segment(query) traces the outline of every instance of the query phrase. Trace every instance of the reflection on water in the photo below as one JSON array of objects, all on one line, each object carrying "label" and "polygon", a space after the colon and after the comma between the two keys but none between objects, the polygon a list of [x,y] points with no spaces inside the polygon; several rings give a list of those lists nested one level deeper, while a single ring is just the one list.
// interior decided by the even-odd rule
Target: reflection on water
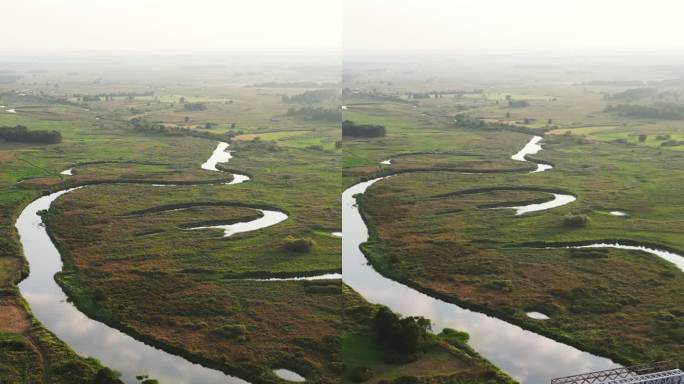
[{"label": "reflection on water", "polygon": [[215,167],[219,163],[225,163],[229,161],[232,157],[231,153],[225,150],[229,147],[229,144],[225,142],[219,142],[216,148],[208,160],[200,166],[203,169],[213,171],[220,171]]},{"label": "reflection on water", "polygon": [[226,185],[230,185],[239,184],[250,180],[250,177],[246,175],[233,173],[233,180],[229,181],[231,182],[226,183]]},{"label": "reflection on water", "polygon": [[528,312],[526,313],[528,317],[538,320],[546,320],[550,319],[550,317],[540,312],[532,311],[533,312]]},{"label": "reflection on water", "polygon": [[60,255],[48,236],[38,212],[49,208],[52,202],[60,196],[75,189],[69,189],[41,197],[28,205],[19,216],[16,225],[30,268],[30,276],[19,284],[20,291],[29,304],[34,315],[53,333],[81,355],[97,357],[103,364],[121,372],[126,383],[136,383],[135,375],[147,374],[163,383],[189,384],[248,383],[244,380],[226,375],[222,372],[206,368],[140,342],[125,334],[104,324],[86,317],[72,304],[67,301],[67,297],[54,280],[54,275],[63,268]]},{"label": "reflection on water", "polygon": [[568,204],[576,200],[576,197],[567,194],[563,194],[553,193],[553,199],[549,201],[543,203],[527,204],[529,205],[520,206],[502,207],[496,209],[515,209],[516,211],[515,215],[522,215],[528,213],[539,211],[546,210],[558,207]]},{"label": "reflection on water", "polygon": [[212,229],[222,229],[224,233],[223,237],[228,237],[240,233],[253,231],[275,225],[287,219],[288,217],[285,213],[278,211],[258,209],[263,215],[262,217],[248,222],[242,222],[231,224],[222,225],[202,226],[187,228],[189,230]]},{"label": "reflection on water", "polygon": [[[533,136],[529,142],[518,152],[510,157],[514,160],[526,162],[528,161],[524,156],[536,154],[543,149],[539,143],[540,143],[543,138],[540,136]],[[537,168],[529,173],[537,173],[552,169],[554,167],[549,164],[537,163]]]},{"label": "reflection on water", "polygon": [[635,250],[645,252],[659,257],[676,265],[680,270],[684,271],[684,256],[680,255],[676,253],[645,246],[628,245],[617,243],[596,243],[588,245],[565,247],[568,248],[612,248],[628,250]]},{"label": "reflection on water", "polygon": [[305,280],[309,281],[322,280],[334,280],[341,279],[342,275],[338,273],[325,273],[325,274],[310,276],[289,277],[281,278],[264,278],[258,279],[260,278],[250,279],[243,279],[241,280],[260,281],[300,281]]},{"label": "reflection on water", "polygon": [[295,372],[285,369],[275,369],[273,371],[275,375],[284,380],[294,382],[304,382],[306,379],[302,376],[298,374]]},{"label": "reflection on water", "polygon": [[492,317],[479,313],[463,309],[455,305],[438,300],[380,275],[369,265],[359,246],[368,239],[368,231],[360,215],[353,195],[365,192],[368,187],[382,179],[376,179],[353,185],[342,194],[343,214],[343,280],[370,302],[385,305],[397,312],[407,316],[424,316],[432,321],[434,331],[439,332],[445,327],[466,331],[471,335],[470,344],[482,355],[521,382],[531,384],[546,383],[552,378],[583,372],[613,368],[619,366],[608,359],[592,355]]}]

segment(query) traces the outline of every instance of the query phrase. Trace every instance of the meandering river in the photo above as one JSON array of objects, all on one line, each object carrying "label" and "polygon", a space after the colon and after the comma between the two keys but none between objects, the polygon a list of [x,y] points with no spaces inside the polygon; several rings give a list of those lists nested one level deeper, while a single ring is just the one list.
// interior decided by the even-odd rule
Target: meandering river
[{"label": "meandering river", "polygon": [[[122,373],[122,380],[127,383],[137,383],[136,375],[147,374],[163,383],[192,384],[212,384],[217,383],[244,384],[249,382],[191,362],[182,357],[171,354],[149,345],[105,324],[87,317],[72,304],[54,278],[55,274],[62,270],[62,260],[59,252],[49,237],[39,212],[49,209],[52,203],[62,195],[88,186],[62,190],[39,198],[27,205],[18,217],[16,224],[25,255],[30,265],[30,275],[19,284],[20,292],[29,304],[34,315],[48,329],[81,355],[96,357],[105,365]],[[288,218],[283,212],[266,210],[261,210],[264,216],[253,221],[229,225],[224,228],[225,233],[232,235],[264,228],[278,223]],[[203,169],[215,171],[217,163],[226,162],[231,158],[227,143],[220,143],[209,159],[202,165]],[[232,182],[226,184],[235,184],[250,179],[244,175],[235,174]]]},{"label": "meandering river", "polygon": [[[368,262],[360,247],[368,238],[368,230],[363,220],[354,196],[363,193],[370,187],[385,178],[377,178],[356,184],[344,191],[342,196],[343,216],[343,281],[371,302],[384,305],[405,316],[422,316],[431,320],[434,331],[439,332],[444,328],[451,328],[468,332],[470,336],[470,343],[479,353],[516,379],[525,384],[547,383],[551,378],[583,372],[619,367],[609,359],[597,356],[553,340],[504,321],[481,313],[468,310],[432,297],[381,275]],[[541,137],[535,136],[523,149],[514,156],[514,160],[527,161],[525,155],[539,152]],[[514,207],[519,214],[523,207]],[[551,208],[559,204],[552,204],[544,209]]]}]

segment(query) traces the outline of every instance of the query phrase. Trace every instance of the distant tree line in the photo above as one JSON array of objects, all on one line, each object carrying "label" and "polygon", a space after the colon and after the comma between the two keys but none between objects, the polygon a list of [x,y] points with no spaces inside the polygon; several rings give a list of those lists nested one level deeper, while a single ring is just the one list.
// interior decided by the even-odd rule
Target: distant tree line
[{"label": "distant tree line", "polygon": [[207,109],[206,105],[202,103],[184,103],[183,106],[184,110],[189,111],[202,111]]},{"label": "distant tree line", "polygon": [[636,101],[647,98],[653,98],[659,94],[658,90],[654,88],[632,88],[623,91],[612,94],[605,94],[603,99],[607,100],[634,101]]},{"label": "distant tree line", "polygon": [[318,89],[316,90],[309,90],[297,95],[290,96],[286,95],[282,96],[281,99],[284,103],[316,103],[324,101],[331,100],[335,99],[338,95],[337,90],[333,89]]},{"label": "distant tree line", "polygon": [[168,127],[162,124],[156,123],[151,123],[144,119],[140,118],[134,118],[128,121],[128,123],[134,131],[139,132],[159,134],[167,136],[185,136],[200,137],[215,140],[223,140],[228,139],[235,134],[231,132],[223,135],[204,131],[200,131],[185,127],[176,126],[172,127]]},{"label": "distant tree line", "polygon": [[683,120],[684,118],[684,105],[671,103],[655,103],[657,104],[649,105],[629,104],[609,105],[605,108],[605,112],[620,116],[650,119]]},{"label": "distant tree line", "polygon": [[407,98],[412,99],[442,98],[444,96],[450,95],[457,98],[460,98],[467,94],[484,94],[484,89],[474,89],[472,90],[447,90],[423,92],[410,92],[406,93]]},{"label": "distant tree line", "polygon": [[62,142],[62,137],[60,132],[54,130],[50,131],[44,130],[29,130],[26,126],[18,125],[13,127],[5,126],[0,127],[0,138],[8,141],[30,143],[39,143],[54,144]]},{"label": "distant tree line", "polygon": [[101,93],[93,95],[74,94],[74,97],[84,102],[90,102],[106,100],[112,100],[117,97],[123,97],[131,100],[136,97],[149,96],[154,96],[154,91],[147,91],[145,92],[117,92]]},{"label": "distant tree line", "polygon": [[428,319],[421,317],[401,317],[393,312],[389,308],[382,306],[377,312],[374,318],[373,328],[376,336],[382,343],[396,351],[406,354],[414,354],[420,352],[424,347],[429,338],[429,332],[431,329],[431,324]]},{"label": "distant tree line", "polygon": [[332,122],[339,122],[341,119],[341,111],[333,109],[306,107],[298,109],[292,107],[288,109],[287,116],[294,116],[302,118],[305,120],[310,120]]},{"label": "distant tree line", "polygon": [[375,90],[370,91],[353,89],[347,88],[342,89],[342,98],[353,98],[357,100],[389,101],[394,102],[409,104],[413,104],[413,102],[396,95],[387,95]]},{"label": "distant tree line", "polygon": [[522,108],[527,107],[530,105],[529,101],[525,100],[518,100],[508,99],[508,107],[513,108]]},{"label": "distant tree line", "polygon": [[[505,123],[493,122],[488,122],[484,120],[475,118],[465,115],[456,115],[454,119],[454,125],[459,128],[479,130],[500,131],[511,131],[525,133],[535,134],[535,130],[523,126]],[[525,120],[529,123],[529,118]]]},{"label": "distant tree line", "polygon": [[684,78],[673,78],[675,79],[656,80],[652,81],[630,80],[622,80],[618,81],[606,80],[600,80],[583,82],[574,84],[574,85],[585,86],[680,86],[684,85]]},{"label": "distant tree line", "polygon": [[381,137],[385,136],[386,132],[385,127],[381,125],[357,124],[349,120],[344,120],[342,123],[342,136],[370,137]]}]

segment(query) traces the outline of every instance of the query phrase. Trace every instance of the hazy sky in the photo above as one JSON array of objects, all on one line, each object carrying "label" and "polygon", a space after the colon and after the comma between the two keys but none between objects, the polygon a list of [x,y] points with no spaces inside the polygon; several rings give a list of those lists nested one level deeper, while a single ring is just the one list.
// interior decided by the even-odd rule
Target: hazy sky
[{"label": "hazy sky", "polygon": [[1,40],[0,51],[11,52],[118,50],[245,50],[296,49],[300,50],[341,49],[341,0],[11,0],[2,2],[0,29]]},{"label": "hazy sky", "polygon": [[584,48],[640,50],[647,49],[684,49],[684,1],[678,0],[317,0],[13,0],[3,2],[0,12],[2,16],[0,52],[82,51],[101,50],[218,50],[339,50],[341,46],[350,51],[425,50],[566,50]]},{"label": "hazy sky", "polygon": [[343,22],[343,38],[345,50],[396,50],[419,49],[442,50],[546,50],[601,49],[636,50],[670,48],[682,50],[684,43],[684,1],[677,0],[394,0],[343,0],[344,15]]}]

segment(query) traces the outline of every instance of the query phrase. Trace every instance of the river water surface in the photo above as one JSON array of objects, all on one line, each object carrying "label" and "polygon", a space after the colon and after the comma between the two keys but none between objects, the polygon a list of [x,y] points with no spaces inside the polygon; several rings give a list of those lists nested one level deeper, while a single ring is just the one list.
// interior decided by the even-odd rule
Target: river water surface
[{"label": "river water surface", "polygon": [[[243,384],[249,383],[239,378],[227,375],[220,371],[207,368],[143,343],[124,333],[95,320],[89,318],[68,301],[66,295],[54,279],[55,274],[62,270],[62,261],[60,253],[52,242],[38,213],[49,208],[56,199],[81,187],[59,191],[36,199],[23,210],[15,223],[30,269],[30,275],[19,284],[20,292],[29,304],[34,315],[47,328],[81,355],[96,357],[105,365],[122,373],[122,379],[127,383],[137,383],[136,375],[147,374],[163,383],[190,384],[212,384],[216,383]],[[233,234],[250,231],[270,226],[287,218],[283,212],[262,210],[264,216],[254,221],[234,224],[223,229],[227,233]],[[232,156],[226,150],[229,144],[221,142],[201,168],[217,172],[217,163],[227,162]],[[234,179],[229,184],[236,184],[250,179],[244,175],[234,174]],[[67,175],[71,174],[70,170],[61,173]]]},{"label": "river water surface", "polygon": [[[422,316],[431,320],[435,333],[447,327],[470,333],[470,343],[479,353],[520,382],[527,384],[548,383],[551,378],[586,372],[620,367],[609,359],[597,356],[537,334],[501,320],[481,313],[468,310],[432,297],[381,275],[369,264],[360,247],[368,238],[368,230],[363,220],[354,196],[363,193],[370,187],[385,178],[378,178],[356,184],[344,191],[342,196],[343,218],[343,281],[371,302],[384,305],[405,316]],[[554,194],[554,199],[547,203],[512,208],[519,214],[553,208],[574,201],[574,196]],[[542,149],[539,143],[542,138],[536,135],[516,154],[511,157],[515,160],[526,161],[525,155],[538,153]],[[541,172],[552,168],[548,166],[534,171]]]}]

